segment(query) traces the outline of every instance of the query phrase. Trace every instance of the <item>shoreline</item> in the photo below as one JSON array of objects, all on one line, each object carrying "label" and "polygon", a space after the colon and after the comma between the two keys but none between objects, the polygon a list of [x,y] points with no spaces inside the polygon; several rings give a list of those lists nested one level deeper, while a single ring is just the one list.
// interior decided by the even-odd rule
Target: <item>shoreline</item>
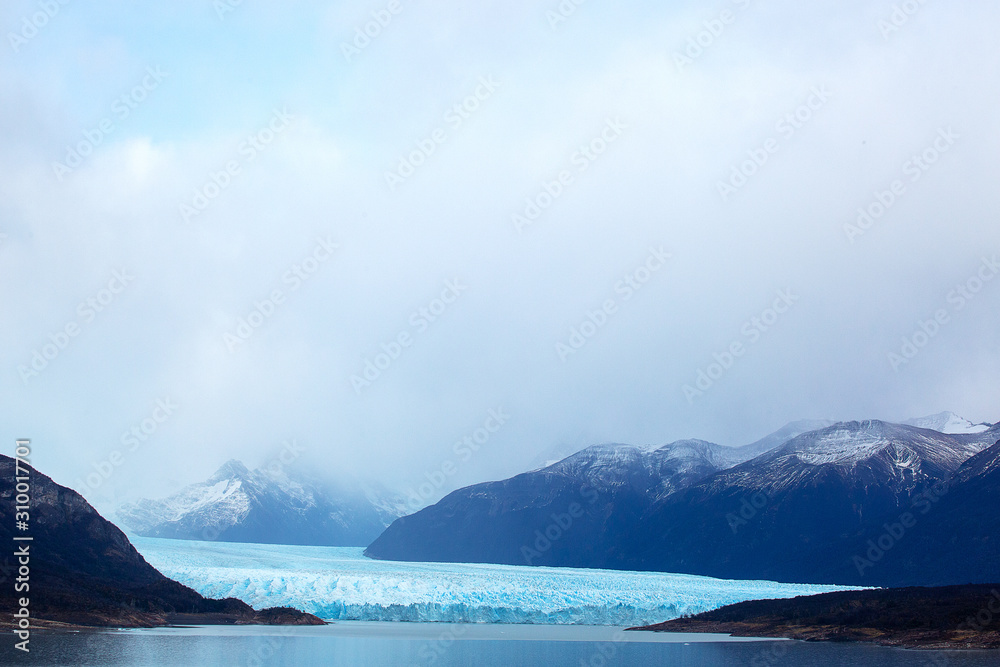
[{"label": "shoreline", "polygon": [[627,628],[629,632],[675,633],[680,632],[715,634],[724,633],[734,637],[838,643],[873,644],[889,648],[900,648],[920,650],[1000,650],[1000,632],[977,633],[969,631],[934,631],[918,630],[891,632],[868,627],[853,628],[833,625],[792,625],[745,622],[730,622],[702,621],[694,619],[676,619],[659,624]]},{"label": "shoreline", "polygon": [[[219,612],[188,613],[178,612],[163,613],[137,612],[120,615],[109,613],[78,611],[60,611],[48,618],[36,617],[31,618],[31,629],[64,630],[129,630],[195,626],[220,627],[254,626],[259,627],[313,627],[326,625],[330,623],[309,613],[286,607],[275,607],[247,613]],[[8,617],[0,620],[0,629],[14,628],[15,624]]]},{"label": "shoreline", "polygon": [[615,626],[521,624],[501,624],[495,623],[463,624],[428,622],[381,621],[329,621],[324,625],[198,624],[183,624],[148,627],[82,626],[58,622],[39,624],[33,628],[52,633],[76,633],[80,632],[153,635],[162,636],[231,636],[328,637],[414,641],[547,641],[622,644],[675,644],[784,642],[788,640],[750,637],[733,637],[727,634],[695,633],[625,633],[626,628]]},{"label": "shoreline", "polygon": [[1000,650],[1000,592],[998,584],[968,584],[959,586],[894,588],[838,592],[780,600],[759,600],[733,604],[712,611],[655,624],[628,628],[629,631],[726,633],[746,637],[772,637],[808,641],[864,643],[890,647],[935,650]]},{"label": "shoreline", "polygon": [[[887,631],[869,627],[771,622],[712,621],[693,617],[675,619],[654,625],[629,627],[558,624],[522,624],[389,621],[337,621],[321,619],[317,622],[270,623],[225,615],[171,614],[153,619],[134,619],[121,623],[112,621],[103,625],[75,623],[67,620],[33,619],[32,629],[48,633],[134,633],[177,636],[274,636],[331,637],[421,641],[552,641],[605,643],[726,643],[802,641],[807,642],[875,645],[887,648],[960,651],[1000,649],[1000,632],[945,631],[925,630]],[[0,622],[0,629],[12,627],[6,620]]]}]

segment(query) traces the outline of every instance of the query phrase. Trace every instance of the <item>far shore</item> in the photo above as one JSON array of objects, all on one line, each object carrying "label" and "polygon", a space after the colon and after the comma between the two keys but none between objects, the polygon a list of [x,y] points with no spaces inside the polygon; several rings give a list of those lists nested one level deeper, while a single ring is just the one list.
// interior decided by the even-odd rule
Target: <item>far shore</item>
[{"label": "far shore", "polygon": [[970,584],[960,586],[899,588],[844,591],[779,600],[758,600],[739,603],[697,615],[629,629],[633,631],[713,633],[726,633],[739,637],[764,637],[819,641],[872,643],[889,647],[942,650],[961,649],[1000,649],[1000,584]]},{"label": "far shore", "polygon": [[180,636],[331,636],[439,641],[464,640],[550,641],[616,643],[716,643],[778,641],[786,640],[749,637],[735,637],[728,634],[692,633],[642,633],[626,632],[623,627],[610,626],[480,623],[462,623],[387,621],[355,621],[327,620],[324,625],[287,625],[180,622],[172,624],[143,627],[135,626],[96,626],[35,619],[32,628],[52,632],[138,632],[144,634]]}]

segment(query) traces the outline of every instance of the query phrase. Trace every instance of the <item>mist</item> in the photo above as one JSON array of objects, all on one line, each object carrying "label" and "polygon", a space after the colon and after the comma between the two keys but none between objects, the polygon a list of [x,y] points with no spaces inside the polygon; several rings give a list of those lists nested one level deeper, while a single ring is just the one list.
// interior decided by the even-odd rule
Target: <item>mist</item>
[{"label": "mist", "polygon": [[[797,418],[903,420],[949,409],[975,422],[997,422],[1000,305],[996,106],[1000,98],[995,30],[1000,9],[987,3],[777,2],[660,3],[486,2],[475,7],[410,2],[237,4],[220,1],[140,8],[125,2],[65,4],[50,16],[35,2],[6,2],[0,14],[7,44],[0,50],[0,356],[0,426],[6,442],[30,437],[37,468],[97,503],[163,495],[208,476],[229,458],[264,466],[293,443],[297,464],[333,477],[372,479],[405,493],[448,469],[439,492],[522,472],[547,451],[607,442],[653,444],[694,437],[729,445],[747,444]],[[92,489],[85,479],[107,462],[113,472]]]}]

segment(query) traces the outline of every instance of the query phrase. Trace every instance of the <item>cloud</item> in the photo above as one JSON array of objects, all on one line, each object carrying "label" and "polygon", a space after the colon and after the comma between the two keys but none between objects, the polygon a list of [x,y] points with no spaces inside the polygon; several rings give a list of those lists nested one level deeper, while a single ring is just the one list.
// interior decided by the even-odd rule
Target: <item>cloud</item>
[{"label": "cloud", "polygon": [[[454,455],[453,446],[501,406],[511,420],[451,481],[456,485],[516,473],[553,444],[654,443],[692,436],[741,445],[796,418],[905,418],[950,408],[973,420],[994,420],[998,284],[988,284],[912,362],[894,372],[888,358],[1000,244],[996,223],[996,55],[989,32],[997,10],[927,6],[884,39],[877,22],[890,14],[863,3],[802,7],[741,2],[710,8],[642,5],[628,14],[587,3],[553,29],[536,3],[489,4],[472,11],[409,4],[349,63],[339,46],[379,8],[298,6],[279,12],[246,4],[221,20],[189,3],[165,12],[159,33],[136,12],[75,7],[0,66],[4,94],[0,266],[3,366],[0,385],[6,437],[33,437],[39,466],[70,485],[107,457],[165,396],[181,406],[107,484],[123,494],[155,494],[203,477],[229,457],[260,464],[283,440],[295,437],[316,469],[374,477],[405,488]],[[906,180],[906,194],[853,244],[843,230],[896,179]],[[114,130],[61,182],[51,167],[108,116]],[[903,165],[950,126],[960,138],[913,181]],[[556,349],[611,298],[615,312],[564,362]],[[681,69],[674,57],[728,6],[735,18]],[[111,107],[157,65],[170,74],[123,118]],[[79,309],[124,268],[136,278],[89,322]],[[615,288],[662,246],[672,259],[629,297]],[[20,371],[70,323],[81,330],[27,383]],[[690,403],[685,393],[736,341],[746,350]],[[796,306],[772,323],[768,312],[779,289],[797,293]],[[225,339],[257,310],[261,324],[232,351]],[[413,171],[393,190],[385,178],[403,159]],[[308,262],[321,238],[339,245],[322,263]],[[361,392],[351,380],[378,361],[383,368]],[[441,295],[456,280],[468,288],[442,310]],[[735,172],[744,172],[742,184],[725,200],[718,192]],[[512,219],[539,205],[537,220],[519,231]],[[194,206],[199,191],[207,204],[186,221],[180,205]],[[8,10],[6,24],[15,24],[27,6]],[[294,117],[278,132],[275,113]]]}]

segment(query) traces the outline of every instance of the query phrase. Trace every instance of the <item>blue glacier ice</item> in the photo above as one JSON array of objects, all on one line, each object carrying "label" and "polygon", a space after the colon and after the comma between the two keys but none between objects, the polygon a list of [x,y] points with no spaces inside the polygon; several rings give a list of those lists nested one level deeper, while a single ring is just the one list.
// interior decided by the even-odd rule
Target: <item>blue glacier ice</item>
[{"label": "blue glacier ice", "polygon": [[763,581],[733,581],[678,574],[476,564],[414,563],[370,560],[362,555],[363,549],[205,542],[135,537],[132,541],[147,561],[166,575],[211,598],[236,597],[258,609],[274,606],[293,606],[329,620],[400,621],[463,623],[574,624],[624,626],[658,622],[750,599],[781,598],[846,589],[838,586],[785,584]]}]

